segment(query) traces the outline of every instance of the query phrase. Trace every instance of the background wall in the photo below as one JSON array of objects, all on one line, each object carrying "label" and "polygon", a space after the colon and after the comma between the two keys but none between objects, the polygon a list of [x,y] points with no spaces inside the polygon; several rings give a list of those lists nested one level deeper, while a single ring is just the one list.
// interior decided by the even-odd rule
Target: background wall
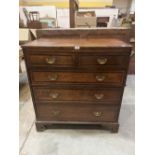
[{"label": "background wall", "polygon": [[[22,7],[29,6],[29,8],[33,8],[30,10],[34,10],[33,9],[40,12],[40,16],[46,16],[48,13],[48,16],[55,18],[56,18],[56,13],[57,11],[57,16],[58,24],[60,27],[69,28],[69,10],[68,8],[69,0],[20,0],[20,6]],[[111,22],[111,20],[115,14],[116,18],[118,14],[118,12],[122,12],[125,13],[128,11],[134,11],[135,7],[134,6],[134,0],[79,0],[80,4],[80,8],[82,7],[86,8],[86,7],[90,8],[86,10],[93,10],[95,11],[97,16],[109,16]],[[21,7],[20,10],[20,16],[23,20],[26,25],[26,19],[24,14],[23,13]],[[102,8],[106,5],[115,5],[116,7],[116,9],[104,8]],[[109,23],[108,25],[110,25],[110,22]],[[82,10],[84,9],[79,9]]]},{"label": "background wall", "polygon": [[[45,6],[50,5],[52,5],[57,7],[58,8],[68,8],[69,6],[69,0],[20,0],[20,6],[34,6],[47,5]],[[107,5],[112,5],[113,1],[114,0],[79,0],[80,6],[81,7],[103,7]]]},{"label": "background wall", "polygon": [[130,10],[131,12],[135,12],[135,0],[132,0],[131,9]]},{"label": "background wall", "polygon": [[113,0],[113,5],[114,5],[121,11],[119,12],[125,13],[129,11],[130,11],[131,5],[133,0]]}]

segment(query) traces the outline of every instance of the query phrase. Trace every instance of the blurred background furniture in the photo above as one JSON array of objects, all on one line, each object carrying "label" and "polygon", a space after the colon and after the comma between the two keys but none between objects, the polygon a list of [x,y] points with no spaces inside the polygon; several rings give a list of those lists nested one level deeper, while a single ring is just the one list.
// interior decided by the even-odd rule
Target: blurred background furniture
[{"label": "blurred background furniture", "polygon": [[[118,8],[113,7],[115,6],[109,6],[102,8],[80,8],[80,6],[78,0],[70,0],[69,6],[70,16],[70,26],[71,28],[78,27],[110,27],[113,17],[115,16],[116,20],[117,19],[119,11]],[[84,24],[87,23],[89,24]],[[84,16],[81,16],[82,15]]]},{"label": "blurred background furniture", "polygon": [[42,28],[41,22],[39,20],[39,12],[37,11],[32,11],[28,12],[26,8],[23,8],[23,11],[27,20],[27,27],[30,28],[38,29]]},{"label": "blurred background furniture", "polygon": [[75,14],[75,27],[87,27],[91,28],[92,27],[96,27],[96,22],[97,24],[96,20],[96,16],[95,11],[76,11]]},{"label": "blurred background furniture", "polygon": [[42,25],[42,28],[52,28],[57,27],[57,22],[55,18],[49,17],[48,15],[42,18],[40,18],[40,21]]},{"label": "blurred background furniture", "polygon": [[110,17],[97,17],[97,27],[107,27],[108,25],[108,24]]},{"label": "blurred background furniture", "polygon": [[30,29],[34,29],[49,28],[53,28],[57,27],[57,12],[55,7],[53,6],[27,6],[23,7],[20,7],[20,19],[22,19],[25,26],[26,27]]}]

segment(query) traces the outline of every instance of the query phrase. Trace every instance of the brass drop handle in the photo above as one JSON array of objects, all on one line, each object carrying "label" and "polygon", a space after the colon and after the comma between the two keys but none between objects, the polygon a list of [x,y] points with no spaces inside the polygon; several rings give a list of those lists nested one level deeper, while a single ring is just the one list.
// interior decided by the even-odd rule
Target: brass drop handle
[{"label": "brass drop handle", "polygon": [[97,61],[100,65],[103,65],[107,63],[107,58],[98,58]]},{"label": "brass drop handle", "polygon": [[94,95],[97,100],[101,100],[104,96],[103,94],[96,94]]},{"label": "brass drop handle", "polygon": [[45,59],[47,64],[54,64],[56,60],[54,57],[50,57]]},{"label": "brass drop handle", "polygon": [[59,95],[58,93],[50,93],[49,96],[50,97],[53,99],[57,99]]},{"label": "brass drop handle", "polygon": [[51,114],[53,116],[58,116],[60,113],[60,111],[56,110],[57,111],[52,111]]},{"label": "brass drop handle", "polygon": [[93,115],[96,117],[100,117],[104,114],[101,112],[93,112]]},{"label": "brass drop handle", "polygon": [[48,78],[50,81],[56,81],[58,79],[58,75],[56,74],[52,75],[49,75]]},{"label": "brass drop handle", "polygon": [[105,76],[103,75],[97,75],[96,78],[97,81],[101,82],[105,80]]}]

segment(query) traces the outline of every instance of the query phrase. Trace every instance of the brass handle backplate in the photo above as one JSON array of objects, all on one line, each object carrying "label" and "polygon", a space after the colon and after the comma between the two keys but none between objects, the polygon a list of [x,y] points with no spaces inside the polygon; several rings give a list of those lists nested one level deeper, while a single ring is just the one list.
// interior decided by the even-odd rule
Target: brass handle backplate
[{"label": "brass handle backplate", "polygon": [[97,100],[101,100],[104,96],[104,94],[96,94],[94,95]]},{"label": "brass handle backplate", "polygon": [[107,63],[107,58],[98,58],[97,61],[99,64],[103,65]]},{"label": "brass handle backplate", "polygon": [[50,57],[45,59],[47,64],[54,64],[56,60],[54,57]]},{"label": "brass handle backplate", "polygon": [[49,75],[48,78],[50,81],[56,81],[58,79],[58,75],[56,74],[52,75]]},{"label": "brass handle backplate", "polygon": [[103,116],[103,113],[101,112],[93,112],[93,114],[95,117],[99,117]]},{"label": "brass handle backplate", "polygon": [[103,75],[97,75],[96,78],[97,81],[101,82],[105,80],[105,76]]},{"label": "brass handle backplate", "polygon": [[50,97],[53,99],[57,99],[59,95],[58,93],[50,93],[49,96]]},{"label": "brass handle backplate", "polygon": [[53,116],[58,116],[60,113],[60,111],[56,110],[57,111],[52,111],[51,114]]},{"label": "brass handle backplate", "polygon": [[75,50],[80,50],[80,46],[76,45],[74,47]]}]

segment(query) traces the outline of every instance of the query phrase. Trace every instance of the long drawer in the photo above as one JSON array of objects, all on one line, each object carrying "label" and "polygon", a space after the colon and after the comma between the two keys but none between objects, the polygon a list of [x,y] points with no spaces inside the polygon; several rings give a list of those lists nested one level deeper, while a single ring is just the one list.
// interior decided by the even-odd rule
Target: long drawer
[{"label": "long drawer", "polygon": [[99,102],[104,104],[108,103],[109,104],[118,104],[121,98],[122,93],[122,89],[107,88],[105,89],[95,89],[83,88],[79,89],[75,88],[74,89],[68,88],[57,88],[39,87],[34,87],[33,89],[35,100],[39,102],[43,101],[47,102],[46,101],[53,103],[56,101],[66,101],[64,104],[67,102],[76,103],[76,102],[91,103],[89,102],[97,103]]},{"label": "long drawer", "polygon": [[84,105],[78,106],[64,105],[66,106],[60,105],[62,106],[55,105],[51,105],[47,103],[45,105],[45,103],[43,104],[38,104],[37,107],[37,111],[38,119],[41,121],[75,121],[92,122],[96,122],[111,121],[109,122],[116,121],[117,119],[118,111],[118,107],[116,106],[98,106],[94,105],[90,106]]},{"label": "long drawer", "polygon": [[91,83],[102,84],[106,84],[122,86],[124,79],[124,74],[126,74],[122,71],[115,72],[111,72],[93,73],[89,73],[71,72],[55,72],[57,71],[50,72],[32,71],[31,72],[31,79],[32,83]]}]

